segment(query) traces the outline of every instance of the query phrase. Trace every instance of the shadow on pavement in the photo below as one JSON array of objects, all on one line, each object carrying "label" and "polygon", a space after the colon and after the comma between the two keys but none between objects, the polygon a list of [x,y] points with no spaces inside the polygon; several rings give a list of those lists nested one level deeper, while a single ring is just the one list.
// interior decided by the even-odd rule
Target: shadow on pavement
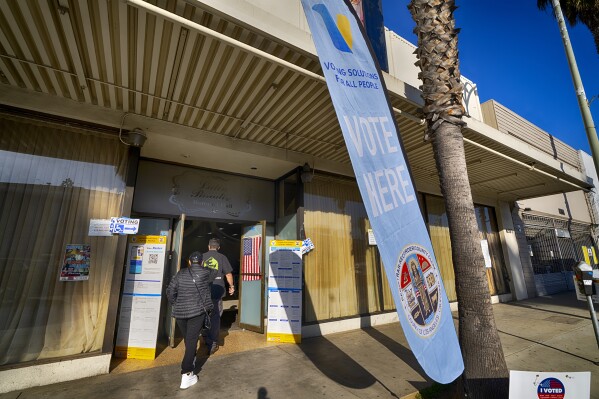
[{"label": "shadow on pavement", "polygon": [[325,375],[332,380],[347,387],[358,389],[363,389],[372,385],[377,381],[376,378],[348,355],[324,337],[318,337],[309,339],[299,345],[304,353],[317,368]]}]

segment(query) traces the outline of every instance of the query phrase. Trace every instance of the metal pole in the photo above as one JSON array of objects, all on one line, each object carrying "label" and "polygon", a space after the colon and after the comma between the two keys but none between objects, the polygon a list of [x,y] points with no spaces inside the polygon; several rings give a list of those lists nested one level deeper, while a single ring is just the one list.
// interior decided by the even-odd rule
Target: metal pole
[{"label": "metal pole", "polygon": [[594,307],[593,303],[592,298],[590,295],[586,295],[588,305],[593,325],[598,346],[599,348],[599,326]]},{"label": "metal pole", "polygon": [[551,0],[561,33],[566,54],[577,97],[580,110],[588,139],[597,175],[599,177],[599,141],[590,110],[590,105],[587,100],[586,96],[573,51],[560,5],[559,0]]}]

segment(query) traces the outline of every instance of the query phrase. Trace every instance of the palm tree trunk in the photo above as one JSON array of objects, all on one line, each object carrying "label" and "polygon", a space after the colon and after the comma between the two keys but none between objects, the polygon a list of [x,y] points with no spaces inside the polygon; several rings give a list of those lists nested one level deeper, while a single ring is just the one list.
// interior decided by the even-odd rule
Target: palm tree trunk
[{"label": "palm tree trunk", "polygon": [[508,380],[508,372],[494,318],[477,223],[467,174],[461,127],[447,122],[442,122],[433,136],[433,147],[448,218],[456,283],[456,291],[458,299],[459,337],[465,366],[464,375],[464,385],[469,398],[507,398],[509,385]]},{"label": "palm tree trunk", "polygon": [[417,54],[423,83],[421,87],[425,101],[424,111],[427,121],[427,133],[432,139],[433,149],[448,218],[459,309],[459,338],[465,366],[463,377],[464,388],[469,398],[492,399],[504,399],[508,397],[508,372],[495,323],[486,276],[480,239],[468,177],[461,128],[464,124],[461,118],[463,114],[462,97],[457,46],[457,32],[453,12],[456,8],[453,0],[412,0],[409,8],[417,25],[418,45]]}]

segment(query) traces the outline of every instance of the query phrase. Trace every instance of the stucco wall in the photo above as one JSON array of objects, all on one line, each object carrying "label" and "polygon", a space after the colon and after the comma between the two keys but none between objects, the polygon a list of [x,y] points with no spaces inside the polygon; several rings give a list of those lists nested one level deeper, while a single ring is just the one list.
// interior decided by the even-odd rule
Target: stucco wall
[{"label": "stucco wall", "polygon": [[[567,193],[553,195],[531,199],[517,201],[518,206],[522,209],[530,208],[534,211],[543,213],[560,218],[570,218],[573,220],[591,224],[591,218],[583,191],[576,191]],[[559,213],[561,209],[564,213]]]}]

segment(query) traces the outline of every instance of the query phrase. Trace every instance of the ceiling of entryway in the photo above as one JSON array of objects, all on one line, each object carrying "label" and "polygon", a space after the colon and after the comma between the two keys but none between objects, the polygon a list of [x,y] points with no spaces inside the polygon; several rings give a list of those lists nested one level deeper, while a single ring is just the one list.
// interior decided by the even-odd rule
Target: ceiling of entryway
[{"label": "ceiling of entryway", "polygon": [[[210,31],[201,31],[122,1],[43,0],[39,1],[0,1],[0,81],[5,89],[0,102],[43,112],[52,109],[54,98],[66,104],[76,103],[83,111],[71,111],[82,118],[116,127],[143,127],[150,137],[141,155],[173,162],[192,164],[275,179],[291,168],[306,162],[319,168],[338,173],[351,173],[349,158],[325,82],[310,75],[323,75],[317,58],[282,41],[201,6],[201,1],[192,3],[181,0],[159,0],[148,3]],[[520,151],[488,134],[480,134],[479,124],[471,123],[465,130],[468,170],[474,194],[509,200],[573,190],[578,186],[589,186],[577,175],[561,171],[550,162],[541,162],[529,151]],[[421,105],[396,93],[390,94],[400,132],[413,174],[420,187],[438,187],[438,181],[431,144],[423,141],[425,127],[420,123]],[[284,66],[287,62],[306,72]],[[246,157],[233,156],[246,151]]]}]

